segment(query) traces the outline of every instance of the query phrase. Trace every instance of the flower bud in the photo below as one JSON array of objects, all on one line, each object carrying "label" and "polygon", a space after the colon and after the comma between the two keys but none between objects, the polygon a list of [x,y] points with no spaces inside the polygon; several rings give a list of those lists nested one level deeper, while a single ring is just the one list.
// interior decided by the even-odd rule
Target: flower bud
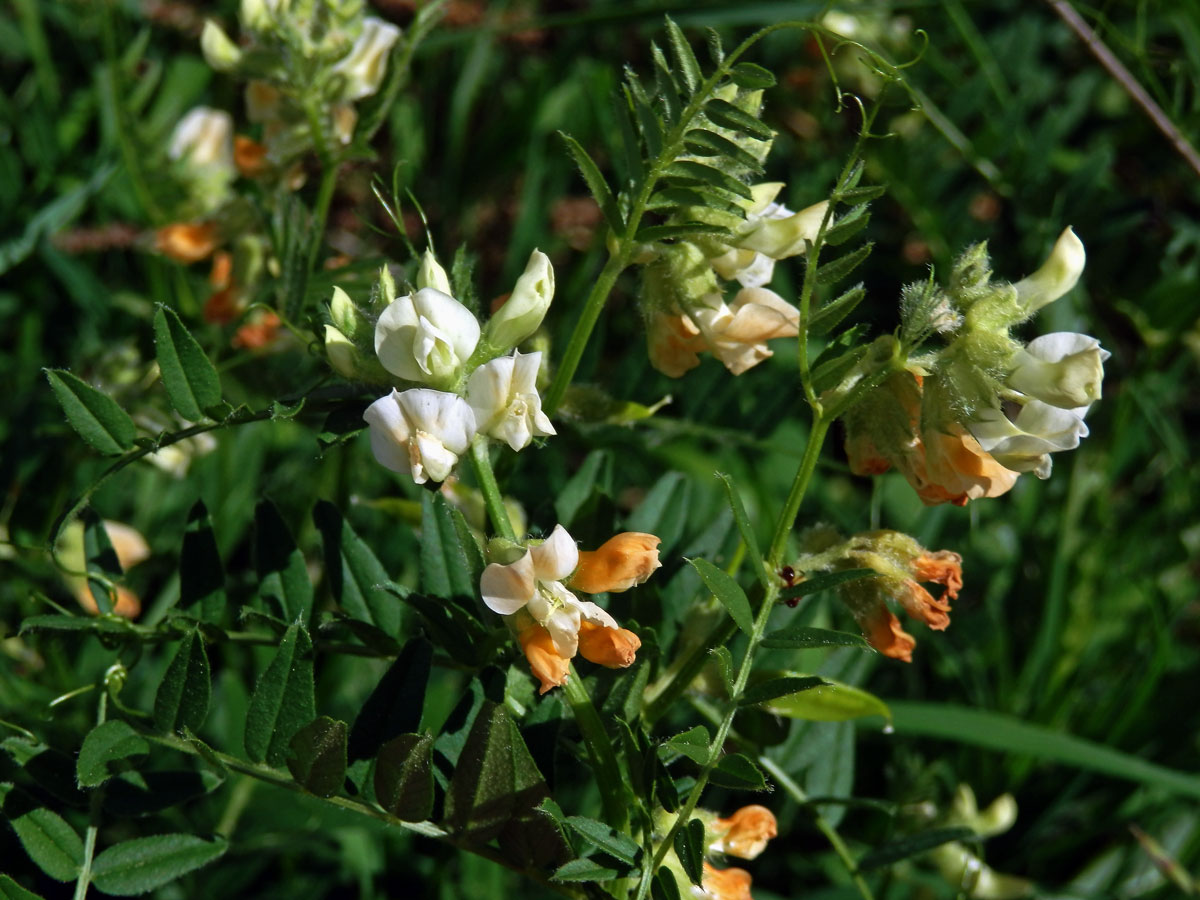
[{"label": "flower bud", "polygon": [[710,831],[714,838],[709,850],[750,860],[754,859],[763,852],[769,840],[777,836],[777,823],[774,814],[767,808],[760,805],[749,805],[738,809],[730,818],[716,818],[711,826]]},{"label": "flower bud", "polygon": [[535,249],[530,257],[525,270],[518,279],[510,296],[488,321],[486,326],[485,339],[492,347],[503,353],[515,347],[538,329],[553,299],[555,288],[554,268],[545,254]]},{"label": "flower bud", "polygon": [[426,250],[422,257],[416,277],[416,285],[418,289],[425,288],[432,288],[448,295],[452,295],[451,283],[444,269],[438,262],[432,250]]},{"label": "flower bud", "polygon": [[635,660],[637,650],[641,647],[641,642],[637,635],[627,629],[607,627],[582,619],[578,634],[578,653],[589,661],[610,668],[624,668],[630,666]]},{"label": "flower bud", "polygon": [[480,327],[473,314],[454,298],[433,288],[426,288],[398,298],[384,309],[377,323],[375,333],[375,349],[381,363],[388,371],[402,379],[436,385],[450,385],[458,376],[463,365],[471,355],[479,340]]},{"label": "flower bud", "polygon": [[1097,339],[1078,333],[1059,332],[1040,336],[1017,352],[1007,384],[1014,389],[1048,404],[1065,409],[1074,409],[1087,406],[1100,398],[1104,363],[1111,355],[1101,348]]},{"label": "flower bud", "polygon": [[627,532],[615,535],[594,551],[580,551],[579,563],[569,581],[571,588],[587,593],[622,592],[646,581],[661,564],[657,548],[662,540],[653,534]]},{"label": "flower bud", "polygon": [[273,25],[274,21],[273,13],[278,6],[279,0],[241,0],[239,18],[244,28],[256,31],[266,31]]},{"label": "flower bud", "polygon": [[570,661],[559,655],[548,630],[534,621],[519,632],[518,639],[529,664],[532,673],[540,682],[539,694],[544,694],[554,687],[566,684],[569,676]]},{"label": "flower bud", "polygon": [[761,214],[759,219],[749,231],[737,238],[738,246],[756,251],[777,260],[788,258],[804,253],[808,242],[816,239],[828,207],[828,201],[822,201],[793,214],[781,206],[775,215]]},{"label": "flower bud", "polygon": [[1059,236],[1048,258],[1037,271],[1015,284],[1019,300],[1027,312],[1031,313],[1059,298],[1073,288],[1082,274],[1086,260],[1086,252],[1084,246],[1071,227],[1067,227]]},{"label": "flower bud", "polygon": [[354,341],[359,335],[360,330],[364,330],[368,323],[353,301],[344,290],[335,285],[329,307],[331,322],[349,341]]},{"label": "flower bud", "polygon": [[332,325],[325,325],[324,330],[324,345],[328,361],[333,369],[339,374],[348,379],[355,379],[358,373],[357,358],[358,354],[354,345],[342,332]]},{"label": "flower bud", "polygon": [[217,229],[214,223],[177,223],[161,227],[156,233],[156,249],[161,253],[179,262],[192,263],[200,261],[211,255],[217,246]]},{"label": "flower bud", "polygon": [[201,50],[210,67],[219,72],[230,72],[240,63],[243,53],[221,28],[211,19],[205,22],[201,37]]},{"label": "flower bud", "polygon": [[396,298],[395,281],[388,266],[385,264],[381,269],[371,295],[371,307],[377,311],[381,312],[394,302]]},{"label": "flower bud", "polygon": [[332,72],[343,77],[345,82],[341,92],[342,99],[349,101],[357,100],[374,94],[379,90],[386,72],[389,52],[402,33],[397,26],[378,18],[368,16],[363,21],[362,30],[348,54],[332,67]]}]

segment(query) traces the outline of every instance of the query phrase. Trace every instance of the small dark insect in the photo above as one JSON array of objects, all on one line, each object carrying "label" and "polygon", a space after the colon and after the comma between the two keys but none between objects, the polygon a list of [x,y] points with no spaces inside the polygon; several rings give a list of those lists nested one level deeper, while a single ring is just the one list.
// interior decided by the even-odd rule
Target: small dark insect
[{"label": "small dark insect", "polygon": [[[784,581],[786,587],[791,587],[795,585],[796,573],[793,567],[789,566],[783,566],[778,573],[779,577]],[[795,608],[799,602],[799,598],[792,597],[786,600],[786,604],[791,608]]]}]

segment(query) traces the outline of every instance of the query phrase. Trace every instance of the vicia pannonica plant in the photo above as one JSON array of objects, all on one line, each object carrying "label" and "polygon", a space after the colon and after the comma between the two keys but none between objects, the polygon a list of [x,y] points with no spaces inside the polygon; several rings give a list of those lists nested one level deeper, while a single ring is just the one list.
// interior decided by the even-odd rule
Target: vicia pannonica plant
[{"label": "vicia pannonica plant", "polygon": [[[89,462],[90,486],[60,509],[47,545],[58,572],[14,640],[31,653],[59,641],[81,649],[77,684],[9,735],[0,789],[19,844],[47,878],[105,894],[269,896],[273,853],[303,831],[315,860],[336,844],[349,860],[377,839],[424,880],[465,854],[510,870],[542,891],[580,898],[746,900],[760,860],[828,852],[829,896],[870,898],[898,862],[961,897],[1024,897],[1030,883],[987,867],[979,840],[1018,821],[1010,795],[979,812],[970,786],[951,779],[942,811],[841,833],[850,787],[823,786],[805,767],[853,757],[854,730],[837,725],[837,747],[818,744],[816,727],[862,719],[876,732],[892,719],[886,694],[860,687],[869,670],[926,678],[918,663],[952,623],[982,613],[965,547],[908,535],[866,499],[868,475],[931,505],[1003,504],[1025,474],[1040,479],[1086,436],[1109,354],[1092,336],[1043,328],[1040,313],[1086,283],[1084,228],[1068,228],[1006,279],[993,273],[985,242],[905,287],[870,269],[869,225],[888,187],[873,182],[871,152],[886,138],[880,117],[915,104],[900,66],[815,22],[772,26],[729,51],[666,20],[664,36],[599,99],[609,143],[560,134],[593,238],[579,255],[550,233],[538,248],[502,199],[427,188],[469,138],[458,106],[425,105],[409,67],[436,69],[452,37],[428,37],[444,10],[427,4],[403,28],[392,20],[405,5],[343,0],[242,0],[237,17],[196,27],[213,99],[179,114],[129,177],[155,198],[136,249],[176,300],[145,306],[122,355],[46,372],[65,419],[107,466]],[[818,100],[852,123],[835,167],[806,175],[782,158],[777,75],[752,61],[767,33],[819,53],[836,89]],[[119,521],[127,477],[159,478],[131,502],[151,505],[186,492],[145,537]],[[429,156],[396,150],[420,128],[448,144]],[[863,100],[836,86],[847,65],[870,76]],[[783,429],[770,447],[751,416],[768,404]],[[70,770],[64,793],[43,780],[35,761]],[[482,225],[449,228],[448,196]],[[278,801],[278,831],[254,830]],[[491,232],[507,228],[500,252],[482,252]],[[259,859],[260,874],[241,875],[241,857]],[[0,895],[34,896],[9,878]],[[391,884],[387,896],[424,895]]]}]

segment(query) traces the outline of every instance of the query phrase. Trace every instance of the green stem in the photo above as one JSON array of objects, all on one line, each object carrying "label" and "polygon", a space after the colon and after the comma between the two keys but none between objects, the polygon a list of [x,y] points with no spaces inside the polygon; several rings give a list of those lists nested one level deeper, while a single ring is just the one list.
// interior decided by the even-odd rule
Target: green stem
[{"label": "green stem", "polygon": [[788,541],[802,502],[816,467],[820,452],[831,423],[830,419],[820,416],[815,419],[801,463],[777,523],[774,535],[767,558],[767,568],[774,571],[781,565]]},{"label": "green stem", "polygon": [[330,162],[325,164],[314,210],[312,222],[312,241],[309,252],[309,270],[316,268],[324,237],[327,218],[337,180],[339,165],[335,162]]},{"label": "green stem", "polygon": [[[73,900],[85,900],[90,883],[92,867],[102,808],[104,788],[100,786],[93,789],[89,799],[89,822],[85,835],[82,865],[76,882]],[[106,719],[108,691],[100,691],[97,709],[96,725],[102,725]]]},{"label": "green stem", "polygon": [[[873,900],[873,895],[865,880],[858,871],[857,863],[835,827],[823,817],[815,807],[810,807],[814,823],[826,838],[837,855],[851,876],[854,884],[863,900]],[[757,761],[785,791],[792,796],[795,801],[803,806],[808,804],[809,799],[805,791],[775,762],[765,755],[760,755]]]},{"label": "green stem", "polygon": [[575,374],[595,325],[618,278],[627,265],[628,245],[624,240],[617,252],[609,258],[589,294],[569,340],[567,348],[543,400],[543,409],[548,416],[553,414],[560,404]]},{"label": "green stem", "polygon": [[486,508],[494,528],[501,537],[514,542],[519,539],[513,528],[492,468],[488,451],[488,439],[482,435],[475,435],[471,445],[471,457],[475,470],[479,488],[483,496]]},{"label": "green stem", "polygon": [[572,663],[564,688],[565,696],[583,736],[593,763],[594,773],[608,824],[619,832],[626,832],[628,828],[628,808],[624,799],[626,791],[612,744],[589,694]]}]

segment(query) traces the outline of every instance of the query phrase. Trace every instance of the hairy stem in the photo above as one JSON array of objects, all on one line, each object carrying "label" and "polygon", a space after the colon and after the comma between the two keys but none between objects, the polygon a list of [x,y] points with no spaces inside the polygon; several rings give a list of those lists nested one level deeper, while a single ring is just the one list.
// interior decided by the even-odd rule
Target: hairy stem
[{"label": "hairy stem", "polygon": [[[89,821],[84,840],[83,858],[72,900],[85,900],[90,883],[92,867],[102,808],[104,789],[102,785],[92,789],[89,800]],[[108,691],[100,691],[97,709],[96,726],[102,725],[106,719]]]},{"label": "hairy stem", "polygon": [[814,421],[800,466],[777,522],[774,535],[767,558],[767,569],[776,569],[781,565],[787,544],[802,502],[816,467],[820,452],[831,423],[829,419],[822,416]]},{"label": "hairy stem", "polygon": [[565,695],[582,733],[594,766],[594,771],[607,821],[618,832],[628,831],[628,807],[624,799],[625,789],[614,749],[597,711],[580,677],[572,664],[568,680],[564,686]]}]

